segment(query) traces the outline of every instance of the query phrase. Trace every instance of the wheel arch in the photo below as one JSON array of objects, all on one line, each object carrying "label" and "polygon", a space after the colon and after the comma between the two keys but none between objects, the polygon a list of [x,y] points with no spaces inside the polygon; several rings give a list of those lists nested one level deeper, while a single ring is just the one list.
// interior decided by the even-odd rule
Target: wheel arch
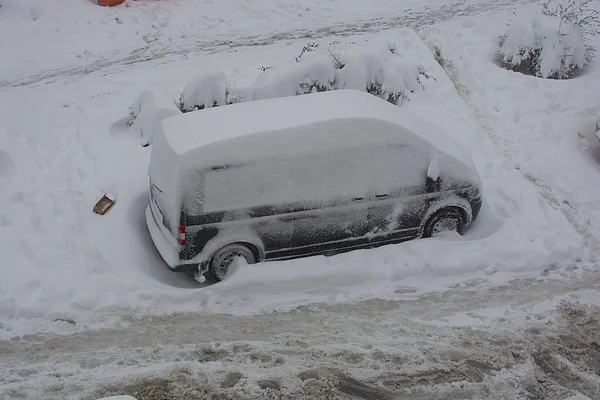
[{"label": "wheel arch", "polygon": [[443,210],[450,209],[454,209],[458,211],[463,219],[463,222],[465,227],[471,224],[473,217],[471,205],[468,200],[458,196],[450,196],[452,197],[432,203],[421,221],[420,232],[419,232],[421,236],[426,224],[432,217]]},{"label": "wheel arch", "polygon": [[265,251],[264,246],[257,234],[249,229],[244,229],[232,232],[225,230],[218,233],[215,237],[208,241],[199,254],[192,260],[200,265],[207,265],[217,251],[225,246],[238,243],[247,247],[251,250],[255,257],[257,262],[263,261],[265,258]]},{"label": "wheel arch", "polygon": [[249,241],[235,241],[237,242],[227,243],[230,244],[240,244],[245,246],[249,248],[255,257],[256,261],[256,262],[260,262],[264,260],[264,249],[256,244]]}]

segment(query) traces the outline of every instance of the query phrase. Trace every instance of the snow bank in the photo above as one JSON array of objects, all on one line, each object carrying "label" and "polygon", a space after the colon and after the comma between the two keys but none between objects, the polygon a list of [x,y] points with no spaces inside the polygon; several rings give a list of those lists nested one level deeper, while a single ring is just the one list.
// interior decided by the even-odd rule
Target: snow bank
[{"label": "snow bank", "polygon": [[225,105],[228,94],[228,81],[225,75],[221,72],[217,73],[199,76],[190,82],[183,90],[180,97],[180,108],[182,112],[186,112],[219,106],[220,105]]},{"label": "snow bank", "polygon": [[505,33],[500,39],[498,53],[501,64],[512,70],[544,78],[565,79],[584,67],[586,60],[586,50],[582,33],[570,23],[559,18],[545,15],[522,15],[509,25]]},{"label": "snow bank", "polygon": [[158,123],[163,119],[180,114],[182,113],[177,107],[173,98],[166,92],[159,92],[147,90],[140,94],[130,108],[130,119],[128,123],[134,131],[139,132],[141,144],[145,146],[152,144],[156,130],[159,126]]},{"label": "snow bank", "polygon": [[368,92],[399,106],[414,93],[424,89],[429,77],[419,61],[403,55],[396,44],[376,42],[364,47],[354,42],[345,43],[335,42],[322,45],[313,42],[306,45],[295,63],[289,62],[265,69],[250,87],[233,87],[228,89],[227,80],[222,73],[194,79],[182,93],[182,110],[202,109],[208,104],[216,105],[236,103],[248,101],[285,97],[343,89],[353,89]]}]

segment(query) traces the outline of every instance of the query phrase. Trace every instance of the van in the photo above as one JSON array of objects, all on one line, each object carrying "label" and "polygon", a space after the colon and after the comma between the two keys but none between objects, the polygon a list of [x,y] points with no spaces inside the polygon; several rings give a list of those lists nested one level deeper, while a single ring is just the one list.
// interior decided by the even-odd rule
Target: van
[{"label": "van", "polygon": [[375,96],[355,90],[341,90],[298,96],[241,103],[182,114],[161,121],[152,150],[149,168],[149,205],[146,211],[147,224],[153,241],[169,268],[176,271],[193,270],[201,282],[207,273],[216,281],[224,279],[234,259],[242,257],[249,263],[321,255],[394,243],[447,231],[462,233],[478,216],[482,203],[480,178],[468,153],[444,131],[406,111]]}]

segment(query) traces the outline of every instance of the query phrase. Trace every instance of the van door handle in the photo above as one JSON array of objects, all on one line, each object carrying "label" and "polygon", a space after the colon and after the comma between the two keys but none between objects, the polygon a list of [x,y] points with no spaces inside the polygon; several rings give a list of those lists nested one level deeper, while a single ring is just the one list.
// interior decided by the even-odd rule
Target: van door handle
[{"label": "van door handle", "polygon": [[285,222],[297,220],[310,219],[314,219],[318,218],[317,216],[308,214],[310,215],[295,215],[283,217],[280,218],[281,221]]}]

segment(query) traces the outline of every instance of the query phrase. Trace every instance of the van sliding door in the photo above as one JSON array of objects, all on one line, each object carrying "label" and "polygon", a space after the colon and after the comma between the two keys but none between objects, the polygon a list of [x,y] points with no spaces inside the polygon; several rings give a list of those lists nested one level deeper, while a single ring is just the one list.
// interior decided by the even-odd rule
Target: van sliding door
[{"label": "van sliding door", "polygon": [[374,174],[372,178],[377,190],[369,194],[369,202],[368,219],[371,227],[369,232],[372,242],[392,242],[412,238],[416,236],[424,215],[429,205],[428,194],[425,187],[429,158],[427,149],[408,146],[391,146],[381,150],[371,164]]},{"label": "van sliding door", "polygon": [[364,189],[356,184],[361,180],[357,171],[360,169],[357,151],[353,150],[312,156],[292,161],[290,165],[293,196],[300,205],[299,210],[287,216],[293,225],[292,232],[292,246],[296,255],[307,255],[323,253],[336,249],[355,246],[355,240],[365,235],[369,228],[367,219],[368,211]]}]

